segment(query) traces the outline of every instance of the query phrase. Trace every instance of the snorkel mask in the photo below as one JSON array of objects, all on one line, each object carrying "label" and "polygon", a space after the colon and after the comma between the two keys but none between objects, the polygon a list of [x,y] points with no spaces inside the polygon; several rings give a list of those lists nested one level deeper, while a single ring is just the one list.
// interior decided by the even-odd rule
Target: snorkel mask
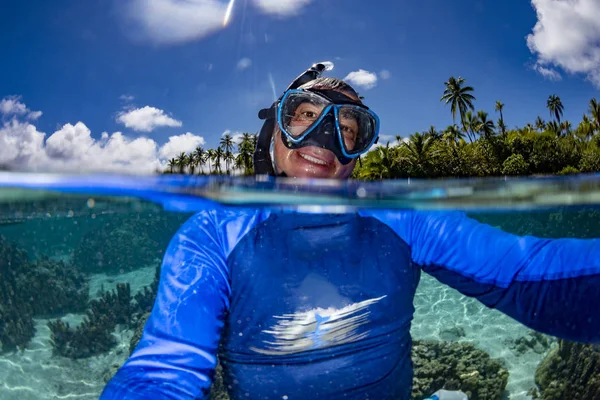
[{"label": "snorkel mask", "polygon": [[299,89],[299,87],[319,77],[324,71],[333,69],[333,63],[324,62],[315,64],[294,80],[279,99],[268,109],[264,109],[259,112],[259,118],[266,120],[258,137],[254,159],[254,168],[257,175],[275,175],[270,153],[271,140],[276,124],[282,133],[281,137],[285,146],[290,149],[297,149],[308,146],[320,147],[331,151],[344,166],[356,158],[368,151],[371,146],[377,142],[379,131],[379,118],[370,109],[359,102],[335,90],[319,89]]}]

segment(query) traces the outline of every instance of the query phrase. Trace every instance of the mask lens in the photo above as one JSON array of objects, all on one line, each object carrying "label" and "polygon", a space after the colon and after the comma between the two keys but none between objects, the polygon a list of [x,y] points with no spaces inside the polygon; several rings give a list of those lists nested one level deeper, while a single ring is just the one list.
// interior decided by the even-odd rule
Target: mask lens
[{"label": "mask lens", "polygon": [[290,92],[282,100],[279,111],[280,115],[281,128],[292,138],[297,139],[309,131],[319,122],[325,108],[331,104],[328,100],[316,94],[308,92]]},{"label": "mask lens", "polygon": [[370,112],[360,107],[351,105],[342,105],[338,107],[338,119],[339,129],[345,150],[347,153],[352,155],[361,153],[368,149],[377,134],[377,120]]}]

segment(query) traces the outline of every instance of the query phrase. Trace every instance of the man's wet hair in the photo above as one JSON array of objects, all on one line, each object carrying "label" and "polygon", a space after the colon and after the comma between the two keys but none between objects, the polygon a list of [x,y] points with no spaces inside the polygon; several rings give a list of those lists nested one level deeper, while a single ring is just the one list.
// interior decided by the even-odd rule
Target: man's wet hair
[{"label": "man's wet hair", "polygon": [[305,84],[299,87],[305,89],[325,89],[336,90],[341,92],[345,92],[355,97],[360,99],[359,95],[354,88],[344,81],[340,79],[331,77],[320,77]]}]

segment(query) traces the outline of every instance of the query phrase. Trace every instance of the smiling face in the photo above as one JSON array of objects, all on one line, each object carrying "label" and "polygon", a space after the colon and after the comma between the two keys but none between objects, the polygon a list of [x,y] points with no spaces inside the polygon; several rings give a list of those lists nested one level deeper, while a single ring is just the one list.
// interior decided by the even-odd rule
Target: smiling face
[{"label": "smiling face", "polygon": [[[285,146],[281,138],[281,131],[276,127],[274,150],[275,163],[278,173],[284,172],[288,177],[301,178],[347,179],[351,174],[356,162],[356,158],[346,165],[341,164],[333,152],[324,148],[313,146],[308,146],[297,149],[290,149]],[[298,106],[290,122],[290,131],[296,130],[300,133],[313,123],[319,115],[323,107],[309,103],[303,103]],[[353,149],[358,131],[358,122],[350,115],[340,114],[340,127],[342,131],[344,142],[347,149]],[[342,93],[356,101],[360,101],[355,93],[339,90]]]}]

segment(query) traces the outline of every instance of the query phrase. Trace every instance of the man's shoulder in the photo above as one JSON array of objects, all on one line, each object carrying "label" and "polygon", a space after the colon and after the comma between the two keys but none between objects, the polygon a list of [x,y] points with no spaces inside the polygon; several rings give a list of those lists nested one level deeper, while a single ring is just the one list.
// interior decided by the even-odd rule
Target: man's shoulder
[{"label": "man's shoulder", "polygon": [[181,227],[178,233],[187,237],[193,240],[198,244],[209,241],[218,243],[221,248],[227,253],[249,232],[268,218],[270,214],[266,209],[229,206],[215,204],[215,205],[197,212],[188,219]]}]

